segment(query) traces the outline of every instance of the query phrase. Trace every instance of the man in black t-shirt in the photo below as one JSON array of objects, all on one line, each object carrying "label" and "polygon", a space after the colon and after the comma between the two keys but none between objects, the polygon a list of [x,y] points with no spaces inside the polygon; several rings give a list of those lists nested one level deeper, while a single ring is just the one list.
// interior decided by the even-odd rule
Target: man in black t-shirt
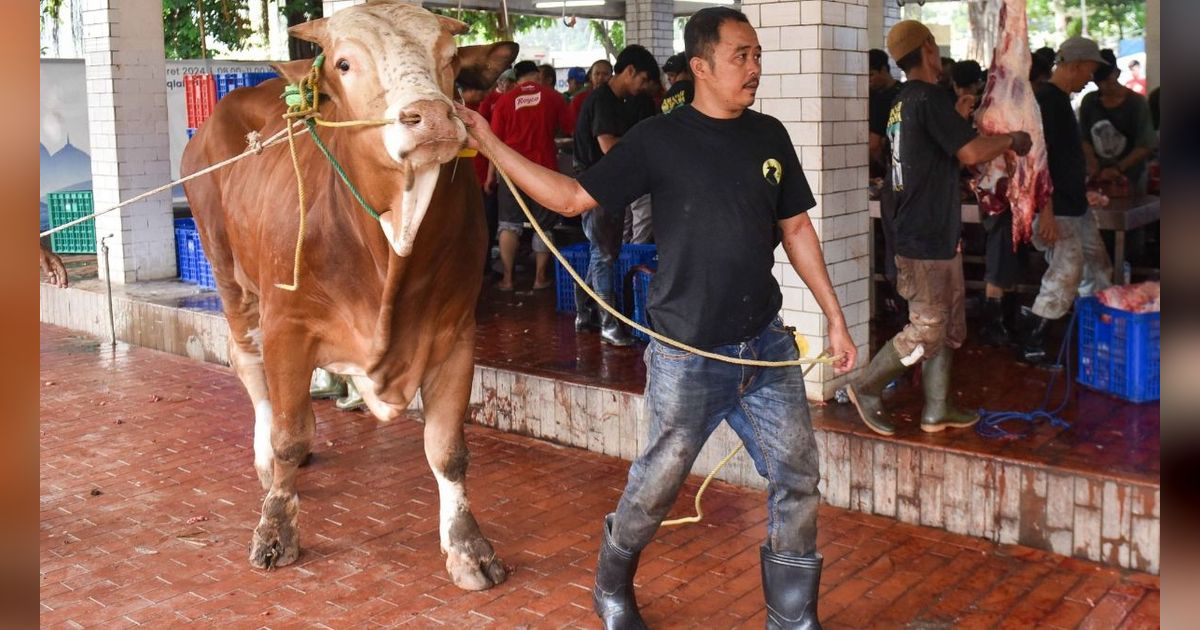
[{"label": "man in black t-shirt", "polygon": [[694,81],[689,69],[686,54],[679,53],[671,56],[663,66],[662,70],[670,83],[670,88],[664,96],[661,107],[662,114],[668,113],[684,105],[691,103],[694,97]]},{"label": "man in black t-shirt", "polygon": [[1101,64],[1105,63],[1094,40],[1076,36],[1066,40],[1060,48],[1050,81],[1037,85],[1035,94],[1042,116],[1048,163],[1053,189],[1051,200],[1034,219],[1033,244],[1038,250],[1047,252],[1048,266],[1032,309],[1022,309],[1020,326],[1023,330],[1018,349],[1019,359],[1036,364],[1046,361],[1044,342],[1051,321],[1062,318],[1069,311],[1085,280],[1090,290],[1102,290],[1111,284],[1111,264],[1094,215],[1089,209],[1086,194],[1087,169],[1080,132],[1070,101],[1070,95],[1083,89]]},{"label": "man in black t-shirt", "polygon": [[[474,139],[532,197],[549,209],[573,216],[597,206],[620,207],[648,192],[654,198],[659,267],[649,289],[648,312],[656,332],[719,355],[774,361],[797,359],[798,352],[793,334],[778,318],[783,298],[773,273],[778,235],[791,264],[826,314],[835,372],[844,373],[854,366],[856,352],[826,269],[816,232],[806,210],[816,205],[787,132],[777,119],[746,109],[754,103],[761,67],[761,46],[745,15],[728,7],[710,7],[693,14],[684,29],[687,56],[697,85],[693,103],[640,123],[576,181],[532,164],[496,141],[471,112],[458,108]],[[628,482],[615,513],[605,518],[592,605],[606,628],[645,628],[632,588],[641,550],[651,541],[709,435],[724,420],[740,436],[760,473],[769,479],[767,540],[760,553],[769,627],[818,627],[816,602],[822,559],[816,550],[819,467],[801,367],[745,367],[710,359],[652,340],[646,351],[647,373],[645,412],[649,426],[649,443],[630,469]]]},{"label": "man in black t-shirt", "polygon": [[956,409],[948,400],[953,350],[961,346],[966,334],[963,273],[960,242],[961,204],[959,193],[959,163],[970,165],[987,162],[1010,149],[1022,156],[1032,148],[1029,133],[1017,132],[995,136],[977,136],[971,125],[956,110],[953,96],[935,83],[942,71],[938,49],[930,30],[918,21],[904,20],[891,27],[887,40],[888,50],[908,77],[890,111],[887,130],[891,159],[890,177],[896,196],[896,255],[898,292],[909,302],[909,324],[882,347],[860,378],[848,385],[848,393],[865,424],[879,434],[892,435],[896,429],[883,413],[881,395],[886,385],[922,359],[922,381],[925,398],[920,427],[927,432],[939,432],[948,427],[969,427],[978,421],[978,415]]},{"label": "man in black t-shirt", "polygon": [[[643,115],[654,113],[654,107],[645,105],[647,98],[641,94],[648,76],[659,72],[656,60],[643,46],[631,45],[622,50],[615,61],[613,78],[594,90],[582,107],[574,129],[575,168],[577,175],[585,172],[601,160]],[[605,206],[582,216],[582,226],[590,244],[590,251],[587,281],[597,295],[612,305],[615,291],[614,264],[620,253],[627,204],[618,207]],[[634,340],[623,325],[607,311],[598,308],[581,289],[576,288],[576,331],[596,327],[595,318],[598,312],[601,342],[616,346],[629,346]]]},{"label": "man in black t-shirt", "polygon": [[894,225],[895,205],[895,196],[887,177],[887,170],[889,149],[886,136],[887,120],[892,104],[901,87],[901,83],[892,76],[887,53],[879,49],[871,49],[868,56],[869,118],[869,177],[883,179],[879,189],[880,217],[883,239],[883,272],[888,282],[884,304],[888,311],[901,317],[906,309],[902,298],[894,292],[897,274],[895,264],[895,229]]}]

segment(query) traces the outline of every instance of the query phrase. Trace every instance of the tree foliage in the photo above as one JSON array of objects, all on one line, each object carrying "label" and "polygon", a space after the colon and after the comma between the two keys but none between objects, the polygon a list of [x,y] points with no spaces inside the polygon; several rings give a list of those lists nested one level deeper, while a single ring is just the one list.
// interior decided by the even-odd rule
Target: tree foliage
[{"label": "tree foliage", "polygon": [[230,50],[241,50],[252,33],[246,13],[248,8],[245,0],[163,0],[163,20],[165,55],[170,59],[198,59],[207,56],[207,44],[201,41],[202,28],[207,40],[216,42]]},{"label": "tree foliage", "polygon": [[618,54],[625,46],[625,23],[621,21],[613,21],[594,19],[589,21],[589,26],[594,39],[603,46],[610,61],[615,61]]},{"label": "tree foliage", "polygon": [[509,14],[509,24],[505,26],[502,12],[492,11],[460,10],[454,9],[430,8],[432,12],[465,22],[469,27],[469,31],[461,36],[463,40],[475,43],[486,43],[504,40],[510,40],[517,35],[539,28],[548,28],[554,25],[555,19],[550,17]]}]

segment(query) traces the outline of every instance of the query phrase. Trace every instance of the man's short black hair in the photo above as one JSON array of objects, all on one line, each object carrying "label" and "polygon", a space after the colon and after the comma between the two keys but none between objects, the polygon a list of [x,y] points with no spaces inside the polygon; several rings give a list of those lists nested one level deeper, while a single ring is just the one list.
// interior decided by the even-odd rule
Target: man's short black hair
[{"label": "man's short black hair", "polygon": [[965,88],[976,84],[982,80],[983,76],[983,71],[980,65],[976,61],[968,59],[955,63],[950,69],[952,81],[956,87]]},{"label": "man's short black hair", "polygon": [[889,58],[886,52],[880,49],[870,49],[868,53],[869,57],[869,63],[868,67],[870,71],[881,71],[885,72],[890,71]]},{"label": "man's short black hair", "polygon": [[1053,68],[1057,54],[1055,49],[1048,46],[1044,46],[1033,52],[1033,56],[1043,59],[1049,67]]},{"label": "man's short black hair", "polygon": [[1029,79],[1032,82],[1043,80],[1048,80],[1052,74],[1052,62],[1047,61],[1043,55],[1034,52],[1031,56],[1031,63]]},{"label": "man's short black hair", "polygon": [[705,7],[691,16],[685,25],[684,30],[685,53],[687,60],[697,57],[702,57],[711,64],[713,60],[713,49],[720,39],[719,28],[722,23],[728,20],[745,23],[749,23],[747,16],[738,10],[727,7]]},{"label": "man's short black hair", "polygon": [[532,74],[538,74],[539,70],[537,65],[534,61],[528,60],[519,61],[513,68],[514,74],[518,80],[527,75]]},{"label": "man's short black hair", "polygon": [[644,73],[650,76],[658,75],[659,67],[654,57],[644,46],[633,44],[625,47],[618,55],[616,62],[613,67],[614,74],[620,74],[626,67],[633,66],[637,74]]}]

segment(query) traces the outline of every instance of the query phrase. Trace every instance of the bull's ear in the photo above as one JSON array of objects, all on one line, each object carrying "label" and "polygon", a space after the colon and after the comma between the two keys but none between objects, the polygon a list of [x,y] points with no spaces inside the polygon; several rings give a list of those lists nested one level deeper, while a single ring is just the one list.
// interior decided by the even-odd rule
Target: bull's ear
[{"label": "bull's ear", "polygon": [[320,18],[292,26],[288,28],[288,34],[293,37],[320,45],[322,48],[326,48],[327,38],[327,30],[328,18]]},{"label": "bull's ear", "polygon": [[460,35],[469,31],[469,25],[464,22],[439,14],[435,14],[439,21],[444,31],[445,31],[452,35]]},{"label": "bull's ear", "polygon": [[312,67],[313,59],[300,59],[286,62],[276,62],[271,64],[275,71],[290,84],[297,84],[308,75]]},{"label": "bull's ear", "polygon": [[518,55],[520,45],[507,41],[484,45],[460,47],[457,52],[460,64],[457,80],[463,86],[478,89],[489,89],[503,71],[511,65]]}]

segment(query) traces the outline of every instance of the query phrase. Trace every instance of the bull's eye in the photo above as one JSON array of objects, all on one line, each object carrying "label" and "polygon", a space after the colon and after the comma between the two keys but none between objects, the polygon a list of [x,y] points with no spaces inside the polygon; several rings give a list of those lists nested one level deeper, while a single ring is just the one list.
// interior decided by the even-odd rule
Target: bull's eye
[{"label": "bull's eye", "polygon": [[344,59],[339,59],[336,64],[336,68],[343,74],[347,73],[350,69],[350,65],[348,61]]}]

